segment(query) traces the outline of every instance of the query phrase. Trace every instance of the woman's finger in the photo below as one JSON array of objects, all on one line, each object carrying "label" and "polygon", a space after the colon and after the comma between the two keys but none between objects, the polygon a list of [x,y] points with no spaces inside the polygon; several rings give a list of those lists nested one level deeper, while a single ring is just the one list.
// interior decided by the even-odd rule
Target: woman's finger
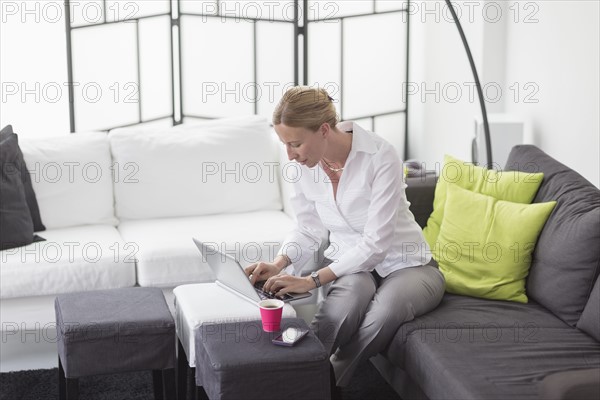
[{"label": "woman's finger", "polygon": [[[274,293],[279,293],[283,294],[288,292],[290,288],[290,287],[294,285],[294,281],[293,277],[288,276],[284,275],[277,275],[275,281],[274,281],[270,291]],[[280,291],[285,290],[283,293]]]},{"label": "woman's finger", "polygon": [[266,282],[264,288],[264,290],[271,293],[275,293],[281,286],[281,275],[277,275],[270,277]]},{"label": "woman's finger", "polygon": [[252,265],[253,269],[250,271],[249,278],[252,285],[254,285],[261,277],[264,273],[264,268],[261,262]]},{"label": "woman's finger", "polygon": [[257,266],[257,265],[258,264],[254,263],[245,268],[244,271],[248,277],[249,276],[253,273],[253,272]]},{"label": "woman's finger", "polygon": [[273,280],[274,282],[274,277],[271,277],[267,279],[263,287],[263,290],[267,292],[269,292],[272,290]]}]

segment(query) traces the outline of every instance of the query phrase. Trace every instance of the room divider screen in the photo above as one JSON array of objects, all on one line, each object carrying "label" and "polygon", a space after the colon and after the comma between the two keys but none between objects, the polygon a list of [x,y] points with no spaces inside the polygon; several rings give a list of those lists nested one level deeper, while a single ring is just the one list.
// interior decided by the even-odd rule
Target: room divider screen
[{"label": "room divider screen", "polygon": [[71,132],[95,129],[107,130],[119,127],[141,124],[177,125],[186,120],[198,118],[204,119],[253,114],[263,115],[270,119],[274,106],[286,89],[295,85],[325,87],[334,99],[341,120],[353,120],[385,137],[398,149],[400,156],[406,158],[408,57],[409,51],[409,1],[359,0],[334,2],[301,0],[255,1],[201,1],[169,0],[123,1],[111,0],[77,1],[65,0],[70,126]]}]

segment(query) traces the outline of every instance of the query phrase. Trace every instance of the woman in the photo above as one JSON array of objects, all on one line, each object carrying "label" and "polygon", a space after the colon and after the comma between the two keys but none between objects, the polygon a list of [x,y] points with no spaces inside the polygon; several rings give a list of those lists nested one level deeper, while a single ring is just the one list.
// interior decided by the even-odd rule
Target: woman
[{"label": "woman", "polygon": [[[245,268],[252,282],[266,280],[264,290],[281,295],[289,292],[302,293],[331,282],[325,298],[310,325],[330,353],[337,385],[346,386],[358,364],[383,350],[389,343],[401,324],[436,307],[444,293],[444,278],[437,268],[427,265],[431,259],[430,252],[406,200],[401,163],[394,148],[382,138],[352,122],[338,124],[336,110],[326,90],[295,86],[287,91],[274,111],[273,122],[275,131],[286,147],[288,158],[302,164],[291,200],[298,221],[295,230],[288,235],[279,254],[272,263],[260,262]],[[290,265],[298,273],[312,259],[324,240],[330,241],[321,268],[305,277],[282,274],[283,270]],[[292,257],[285,254],[285,249],[294,250]]]}]

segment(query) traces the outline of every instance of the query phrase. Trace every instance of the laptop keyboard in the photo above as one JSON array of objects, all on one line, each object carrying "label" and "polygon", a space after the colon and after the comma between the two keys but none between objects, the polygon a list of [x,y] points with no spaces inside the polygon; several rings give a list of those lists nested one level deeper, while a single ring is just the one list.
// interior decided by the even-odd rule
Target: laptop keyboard
[{"label": "laptop keyboard", "polygon": [[256,282],[254,286],[259,296],[262,300],[270,299],[274,299],[283,300],[283,301],[293,299],[293,296],[292,296],[288,294],[284,294],[283,296],[279,297],[274,294],[270,294],[270,293],[263,290],[263,288],[265,281],[259,281],[261,282]]}]

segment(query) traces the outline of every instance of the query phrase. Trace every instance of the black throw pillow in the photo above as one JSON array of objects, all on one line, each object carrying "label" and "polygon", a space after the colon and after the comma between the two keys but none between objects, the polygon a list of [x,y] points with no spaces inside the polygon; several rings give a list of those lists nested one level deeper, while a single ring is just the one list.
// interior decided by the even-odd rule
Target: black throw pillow
[{"label": "black throw pillow", "polygon": [[0,140],[0,250],[4,250],[16,247],[27,245],[33,242],[34,238],[34,233],[33,224],[28,206],[26,202],[25,192],[20,172],[17,166],[18,162],[18,144],[16,135],[5,135]]},{"label": "black throw pillow", "polygon": [[[19,147],[17,147],[17,165],[21,174],[21,180],[24,187],[26,200],[33,223],[34,231],[37,232],[46,230],[46,229],[42,222],[36,196],[33,187],[30,175],[28,170],[22,153]],[[3,140],[12,135],[15,135],[11,125],[8,125],[0,131],[0,140]]]}]

